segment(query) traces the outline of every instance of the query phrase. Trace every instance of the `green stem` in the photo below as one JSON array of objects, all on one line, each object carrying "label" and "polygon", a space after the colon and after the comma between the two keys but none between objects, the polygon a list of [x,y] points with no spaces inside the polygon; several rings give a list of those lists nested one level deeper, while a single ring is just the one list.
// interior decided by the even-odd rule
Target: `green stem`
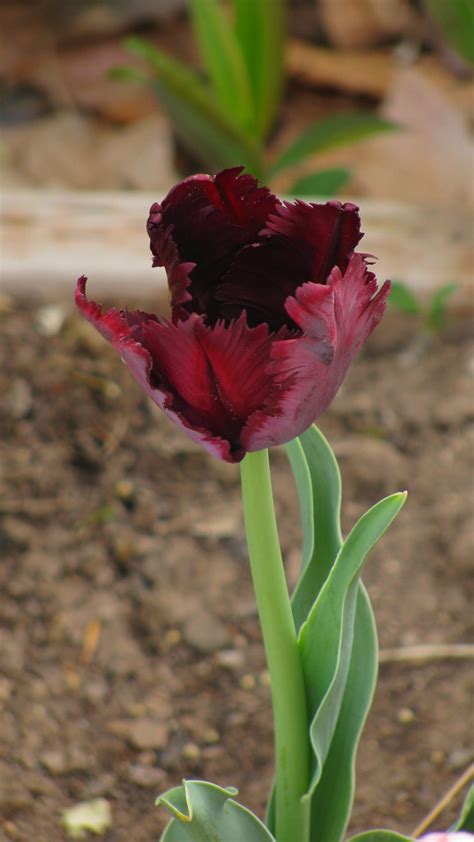
[{"label": "green stem", "polygon": [[242,494],[247,541],[256,599],[271,681],[275,739],[276,790],[275,795],[275,825],[277,842],[304,842],[308,839],[307,810],[301,799],[309,786],[309,747],[307,714],[304,682],[296,635],[280,548],[274,510],[268,454],[267,450],[247,454],[241,465]]}]

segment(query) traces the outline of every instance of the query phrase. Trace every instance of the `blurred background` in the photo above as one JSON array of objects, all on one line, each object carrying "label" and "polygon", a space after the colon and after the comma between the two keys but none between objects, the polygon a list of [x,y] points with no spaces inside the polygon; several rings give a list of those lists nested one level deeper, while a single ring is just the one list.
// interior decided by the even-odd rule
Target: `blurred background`
[{"label": "blurred background", "polygon": [[[0,707],[0,840],[65,842],[81,824],[69,811],[83,801],[107,842],[143,842],[158,838],[166,818],[152,807],[155,796],[187,775],[240,786],[242,801],[262,814],[273,768],[268,682],[247,566],[237,468],[212,459],[190,442],[142,395],[112,350],[72,310],[75,277],[89,273],[91,296],[165,312],[167,283],[158,270],[152,271],[144,227],[149,205],[186,174],[242,164],[287,196],[352,199],[361,204],[366,251],[378,255],[377,274],[395,280],[389,311],[321,423],[340,461],[345,490],[344,529],[383,494],[408,486],[410,503],[368,563],[366,580],[375,607],[381,643],[381,680],[360,753],[358,787],[352,830],[382,825],[409,833],[472,760],[473,407],[472,266],[473,4],[466,0],[106,0],[2,0],[0,7],[0,174],[2,189],[0,215]],[[272,455],[283,551],[290,582],[294,582],[299,562],[298,512],[284,454],[278,450]],[[459,806],[452,804],[440,826],[446,827]]]}]

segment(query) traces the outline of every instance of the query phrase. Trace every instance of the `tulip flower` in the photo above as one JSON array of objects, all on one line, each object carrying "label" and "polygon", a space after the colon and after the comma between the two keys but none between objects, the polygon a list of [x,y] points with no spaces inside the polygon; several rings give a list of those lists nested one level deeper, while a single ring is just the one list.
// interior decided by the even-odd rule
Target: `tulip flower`
[{"label": "tulip flower", "polygon": [[[80,311],[119,353],[143,389],[186,434],[220,459],[241,463],[242,499],[250,566],[271,684],[275,750],[275,776],[266,825],[232,797],[237,791],[204,781],[186,781],[157,799],[173,814],[162,838],[236,840],[260,842],[341,842],[348,822],[353,794],[354,755],[376,681],[377,646],[369,599],[359,580],[366,556],[402,508],[406,494],[391,494],[364,514],[344,541],[339,523],[340,477],[334,456],[323,435],[311,424],[328,408],[357,352],[383,315],[390,284],[378,288],[366,254],[354,251],[361,238],[359,213],[355,204],[282,202],[239,167],[215,175],[194,175],[175,186],[161,203],[152,205],[147,225],[154,266],[164,266],[169,283],[171,314],[169,319],[140,311],[106,310],[86,298],[86,277],[79,278],[75,297]],[[304,536],[300,579],[290,598],[281,552],[273,503],[268,447],[285,443],[295,479]]]},{"label": "tulip flower", "polygon": [[78,280],[76,299],[80,311],[115,348],[147,394],[184,432],[214,455],[229,462],[240,462],[248,451],[256,451],[287,442],[305,431],[330,405],[354,357],[383,314],[390,285],[388,281],[378,290],[374,273],[368,268],[368,255],[354,251],[361,238],[359,213],[355,204],[332,201],[322,204],[281,201],[238,166],[214,176],[195,175],[177,184],[161,203],[152,205],[147,225],[154,265],[166,267],[171,301],[171,320],[139,311],[105,311],[85,296],[86,277]]}]

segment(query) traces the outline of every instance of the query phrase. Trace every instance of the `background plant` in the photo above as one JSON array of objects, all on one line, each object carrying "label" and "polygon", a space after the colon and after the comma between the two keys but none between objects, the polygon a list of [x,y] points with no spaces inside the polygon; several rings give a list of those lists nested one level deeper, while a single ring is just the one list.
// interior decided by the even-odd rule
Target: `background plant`
[{"label": "background plant", "polygon": [[[314,122],[276,157],[272,155],[269,147],[279,111],[285,80],[284,63],[286,0],[232,0],[227,9],[220,0],[190,0],[191,22],[202,60],[204,76],[142,38],[135,36],[125,40],[126,47],[146,62],[149,74],[130,67],[115,68],[112,75],[151,85],[171,121],[176,136],[194,160],[198,158],[206,169],[214,171],[241,163],[261,180],[268,181],[278,174],[301,167],[314,155],[377,133],[395,129],[394,124],[369,113],[336,114]],[[347,183],[351,175],[349,169],[338,167],[308,173],[293,180],[288,192],[300,195],[332,195]]]}]

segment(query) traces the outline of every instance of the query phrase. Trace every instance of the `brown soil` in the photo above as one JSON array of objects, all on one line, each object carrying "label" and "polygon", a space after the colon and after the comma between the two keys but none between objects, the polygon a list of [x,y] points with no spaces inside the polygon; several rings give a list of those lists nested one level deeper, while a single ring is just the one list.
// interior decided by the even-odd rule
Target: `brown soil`
[{"label": "brown soil", "polygon": [[[64,839],[60,811],[78,801],[102,795],[112,803],[113,823],[106,842],[147,842],[158,837],[166,815],[152,806],[156,795],[186,775],[239,786],[242,801],[262,814],[272,774],[272,736],[268,682],[246,558],[237,467],[218,462],[190,443],[142,394],[111,349],[84,323],[69,314],[57,335],[44,337],[45,310],[3,301],[0,338],[2,356],[0,426],[0,544],[2,552],[0,611],[0,697],[4,710],[0,741],[0,839],[28,842],[57,842]],[[375,607],[382,646],[469,641],[472,614],[469,610],[473,427],[472,383],[474,348],[466,323],[459,319],[441,336],[426,344],[413,325],[390,316],[371,341],[321,425],[339,456],[345,488],[344,528],[381,495],[408,486],[409,503],[369,562],[365,578]],[[353,830],[380,825],[409,832],[470,761],[473,663],[461,661],[382,665],[378,690],[361,749]],[[283,451],[273,455],[275,490],[283,550],[291,580],[297,568],[298,522],[294,493]]]}]

